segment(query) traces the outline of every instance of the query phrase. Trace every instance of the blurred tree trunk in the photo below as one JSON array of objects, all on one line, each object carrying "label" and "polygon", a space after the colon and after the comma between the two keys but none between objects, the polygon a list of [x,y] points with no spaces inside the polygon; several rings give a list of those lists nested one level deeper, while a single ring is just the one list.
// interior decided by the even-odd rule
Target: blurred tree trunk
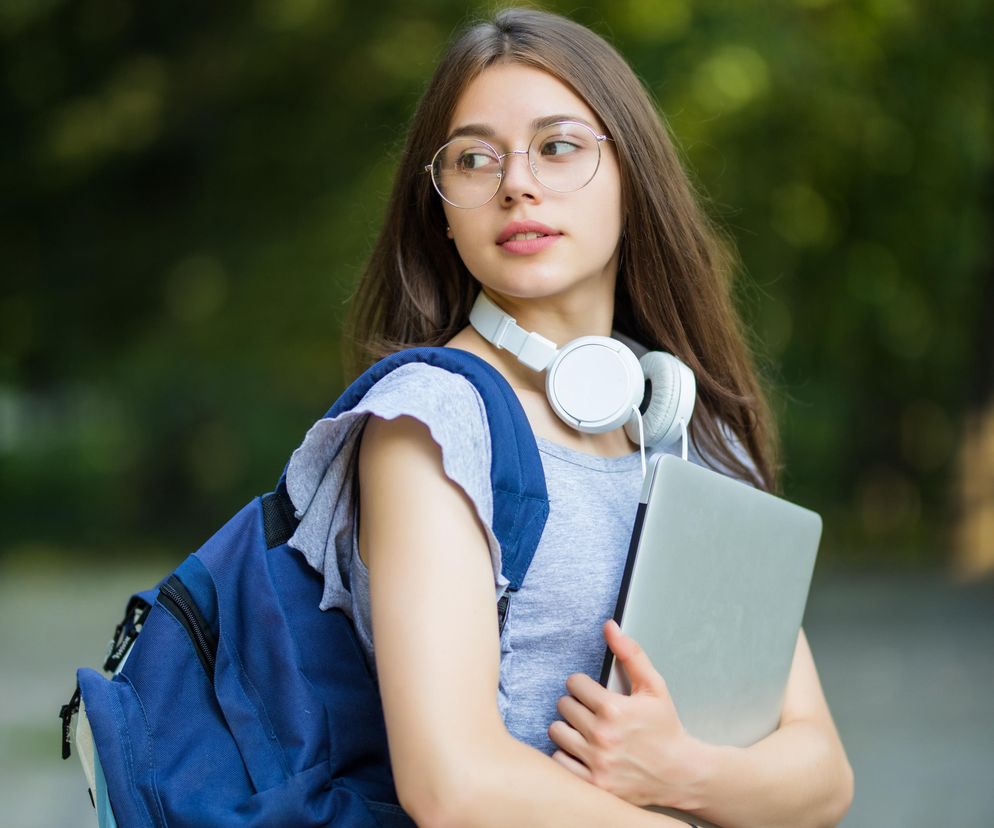
[{"label": "blurred tree trunk", "polygon": [[966,578],[975,578],[994,572],[994,257],[988,263],[976,338],[977,372],[974,381],[971,402],[966,418],[959,462],[957,493],[957,523],[955,529],[953,565],[956,573]]}]

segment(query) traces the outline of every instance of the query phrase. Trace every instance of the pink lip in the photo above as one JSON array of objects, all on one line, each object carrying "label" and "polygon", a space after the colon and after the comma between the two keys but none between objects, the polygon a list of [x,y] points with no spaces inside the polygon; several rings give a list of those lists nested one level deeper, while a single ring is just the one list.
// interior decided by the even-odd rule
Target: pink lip
[{"label": "pink lip", "polygon": [[560,237],[560,235],[548,235],[532,239],[507,241],[500,245],[502,251],[514,254],[523,255],[528,255],[540,252],[555,243]]},{"label": "pink lip", "polygon": [[[537,221],[515,221],[508,224],[501,232],[496,241],[497,245],[504,245],[514,234],[535,232],[544,234],[547,237],[554,237],[560,235],[559,231],[538,222]],[[517,244],[522,242],[514,242]]]}]

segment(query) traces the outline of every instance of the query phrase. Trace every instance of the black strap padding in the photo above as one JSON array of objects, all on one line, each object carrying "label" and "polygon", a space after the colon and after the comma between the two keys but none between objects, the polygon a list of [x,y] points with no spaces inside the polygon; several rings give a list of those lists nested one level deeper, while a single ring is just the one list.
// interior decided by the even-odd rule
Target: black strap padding
[{"label": "black strap padding", "polygon": [[502,634],[508,616],[510,595],[506,592],[497,602],[498,624],[498,635]]},{"label": "black strap padding", "polygon": [[295,510],[286,488],[284,479],[273,492],[267,494],[262,497],[262,514],[266,546],[268,550],[285,544],[294,533],[299,523],[295,515]]},{"label": "black strap padding", "polygon": [[62,759],[65,760],[71,756],[71,727],[72,719],[79,711],[81,695],[79,686],[77,682],[73,693],[68,703],[62,706],[60,710],[59,716],[62,721],[61,751]]}]

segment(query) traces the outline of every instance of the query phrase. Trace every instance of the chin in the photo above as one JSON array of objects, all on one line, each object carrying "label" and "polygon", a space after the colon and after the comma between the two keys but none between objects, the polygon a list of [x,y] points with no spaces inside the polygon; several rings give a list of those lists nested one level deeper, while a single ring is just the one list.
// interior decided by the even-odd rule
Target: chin
[{"label": "chin", "polygon": [[536,300],[556,296],[568,292],[573,285],[559,281],[536,279],[480,282],[497,295],[522,300]]},{"label": "chin", "polygon": [[591,289],[601,280],[593,274],[577,278],[575,269],[569,276],[564,275],[558,267],[554,273],[533,272],[525,274],[516,274],[511,278],[495,279],[487,281],[479,280],[492,291],[515,299],[534,300],[566,295],[575,290]]},{"label": "chin", "polygon": [[587,281],[589,277],[577,277],[578,266],[559,263],[545,263],[537,262],[519,262],[496,269],[482,268],[478,271],[470,270],[479,282],[495,293],[521,299],[536,299],[563,293]]}]

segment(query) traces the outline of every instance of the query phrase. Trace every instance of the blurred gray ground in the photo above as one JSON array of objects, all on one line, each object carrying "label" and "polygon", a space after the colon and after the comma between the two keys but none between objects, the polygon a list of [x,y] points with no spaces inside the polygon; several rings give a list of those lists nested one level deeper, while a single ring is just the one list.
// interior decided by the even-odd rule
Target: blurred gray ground
[{"label": "blurred gray ground", "polygon": [[[854,828],[912,828],[941,825],[945,828],[986,828],[994,825],[994,581],[959,586],[940,574],[859,575],[830,574],[815,581],[805,622],[826,691],[856,773],[858,795],[845,825]],[[108,638],[131,591],[150,585],[163,570],[130,568],[109,576],[101,571],[25,571],[9,565],[0,570],[0,821],[5,828],[92,828],[96,824],[76,760],[60,761],[58,709],[71,693],[75,665],[99,663]]]}]

